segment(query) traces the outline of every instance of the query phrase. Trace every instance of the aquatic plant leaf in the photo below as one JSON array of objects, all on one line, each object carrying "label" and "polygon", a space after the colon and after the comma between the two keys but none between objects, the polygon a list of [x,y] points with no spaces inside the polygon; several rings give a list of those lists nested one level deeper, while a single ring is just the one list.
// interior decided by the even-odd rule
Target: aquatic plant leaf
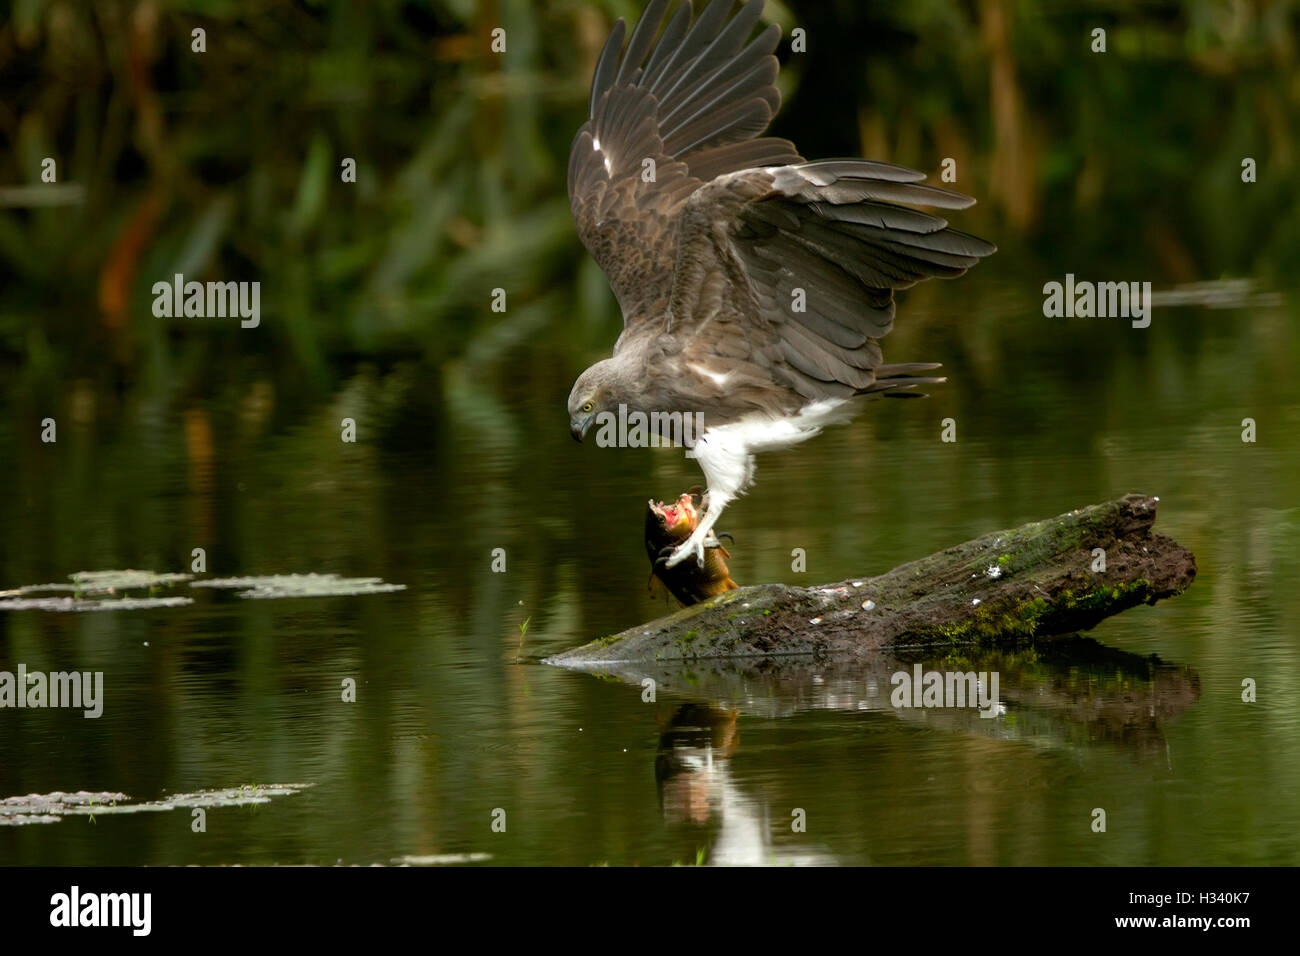
[{"label": "aquatic plant leaf", "polygon": [[67,816],[97,817],[103,815],[169,811],[175,809],[232,807],[268,803],[273,797],[293,795],[316,785],[312,783],[290,783],[286,784],[254,785],[181,793],[150,801],[133,802],[125,793],[80,791],[68,793],[59,791],[0,799],[0,826],[57,822]]},{"label": "aquatic plant leaf", "polygon": [[[35,610],[70,612],[129,610],[185,606],[193,603],[193,597],[116,597],[122,592],[170,587],[187,581],[191,587],[238,590],[241,598],[264,599],[352,596],[405,590],[405,585],[390,584],[377,577],[345,578],[333,573],[290,574],[215,578],[196,581],[191,574],[128,570],[81,572],[70,576],[72,584],[39,584],[0,592],[0,611]],[[53,593],[71,596],[34,596]]]},{"label": "aquatic plant leaf", "polygon": [[102,808],[128,799],[124,793],[79,791],[70,793],[56,791],[46,794],[31,794],[0,799],[0,826],[11,826],[59,822],[63,816],[82,808],[98,806]]},{"label": "aquatic plant leaf", "polygon": [[106,593],[116,590],[129,590],[169,586],[189,580],[194,576],[183,573],[162,573],[128,569],[124,570],[88,571],[78,572],[68,577],[82,594]]},{"label": "aquatic plant leaf", "polygon": [[13,598],[0,600],[0,611],[40,610],[54,612],[82,612],[139,610],[186,606],[194,603],[192,598],[184,597],[154,598],[122,598],[86,599],[70,597],[49,597],[45,598]]},{"label": "aquatic plant leaf", "polygon": [[0,598],[17,597],[30,594],[45,593],[74,593],[78,590],[75,585],[51,583],[47,584],[25,586],[9,590],[0,591]]},{"label": "aquatic plant leaf", "polygon": [[[53,593],[73,594],[79,597],[113,594],[123,591],[142,590],[171,586],[191,579],[193,575],[178,573],[163,573],[126,569],[125,570],[85,571],[69,575],[70,583],[52,583],[22,586],[15,589],[0,591],[0,598],[16,598],[34,594]],[[81,608],[49,608],[53,609],[74,610]]]},{"label": "aquatic plant leaf", "polygon": [[398,591],[405,590],[405,585],[387,584],[377,577],[357,578],[343,578],[333,573],[325,574],[310,573],[220,578],[192,582],[191,586],[197,588],[245,589],[238,594],[241,598],[265,599],[348,596]]}]

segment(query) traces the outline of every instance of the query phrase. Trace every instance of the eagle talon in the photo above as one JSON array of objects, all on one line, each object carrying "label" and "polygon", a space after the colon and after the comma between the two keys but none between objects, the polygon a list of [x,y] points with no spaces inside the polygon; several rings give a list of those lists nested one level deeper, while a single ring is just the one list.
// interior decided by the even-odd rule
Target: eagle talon
[{"label": "eagle talon", "polygon": [[676,549],[665,563],[665,568],[672,568],[684,561],[690,554],[695,553],[698,567],[704,567],[704,550],[705,546],[702,538],[697,540],[689,539]]}]

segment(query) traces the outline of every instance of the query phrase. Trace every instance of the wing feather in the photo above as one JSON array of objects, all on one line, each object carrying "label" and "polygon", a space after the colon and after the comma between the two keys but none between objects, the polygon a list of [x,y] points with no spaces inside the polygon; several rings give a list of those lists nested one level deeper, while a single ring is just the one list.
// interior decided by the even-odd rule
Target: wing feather
[{"label": "wing feather", "polygon": [[781,32],[774,24],[750,39],[762,14],[763,0],[750,0],[729,20],[733,0],[712,0],[693,23],[690,3],[681,3],[656,41],[670,0],[652,0],[628,36],[624,21],[617,21],[598,58],[589,101],[588,119],[575,138],[570,153],[568,188],[578,234],[607,276],[623,310],[626,329],[661,320],[670,294],[677,249],[677,225],[682,207],[692,193],[717,176],[758,165],[785,165],[802,161],[792,144],[782,139],[760,138],[778,107],[776,46]]},{"label": "wing feather", "polygon": [[[627,51],[622,60],[622,64],[614,82],[619,85],[629,85],[635,82],[635,74],[644,62],[646,55],[650,49],[668,4],[668,0],[651,0],[639,19],[628,44]],[[615,39],[613,32],[606,46]],[[616,46],[621,45],[621,36],[619,36]],[[593,80],[593,94],[596,88]]]},{"label": "wing feather", "polygon": [[[962,209],[972,204],[968,196],[921,183],[925,174],[888,164],[839,160],[750,169],[723,175],[693,194],[684,209],[677,275],[664,328],[688,362],[717,355],[719,334],[741,336],[751,344],[750,361],[766,360],[769,377],[809,400],[867,393],[897,393],[937,379],[914,375],[935,365],[883,366],[878,340],[891,330],[895,311],[894,292],[931,277],[955,277],[995,250],[992,244],[949,228],[946,219],[911,207]],[[721,307],[705,303],[697,290],[708,288]]]},{"label": "wing feather", "polygon": [[609,90],[613,83],[618,69],[620,52],[626,27],[625,22],[620,18],[615,24],[603,47],[594,73],[589,102],[589,117],[595,117],[597,104],[603,94]]}]

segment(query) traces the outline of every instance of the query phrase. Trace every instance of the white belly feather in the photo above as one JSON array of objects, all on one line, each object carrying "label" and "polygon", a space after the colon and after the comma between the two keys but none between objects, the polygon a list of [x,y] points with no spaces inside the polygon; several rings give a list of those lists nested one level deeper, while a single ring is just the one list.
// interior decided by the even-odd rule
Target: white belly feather
[{"label": "white belly feather", "polygon": [[795,415],[778,419],[759,413],[732,423],[707,429],[688,455],[697,459],[706,477],[712,505],[717,505],[719,495],[729,501],[744,490],[752,481],[755,454],[789,447],[814,437],[827,425],[846,421],[850,416],[851,402],[841,399],[826,399],[808,405]]}]

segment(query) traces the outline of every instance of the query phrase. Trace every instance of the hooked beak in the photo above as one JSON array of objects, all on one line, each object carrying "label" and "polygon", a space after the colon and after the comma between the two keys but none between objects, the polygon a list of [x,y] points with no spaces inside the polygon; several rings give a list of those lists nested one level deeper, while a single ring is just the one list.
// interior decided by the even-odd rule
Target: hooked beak
[{"label": "hooked beak", "polygon": [[593,414],[580,423],[571,423],[570,431],[573,438],[579,443],[583,442],[586,433],[589,429],[594,418]]}]

